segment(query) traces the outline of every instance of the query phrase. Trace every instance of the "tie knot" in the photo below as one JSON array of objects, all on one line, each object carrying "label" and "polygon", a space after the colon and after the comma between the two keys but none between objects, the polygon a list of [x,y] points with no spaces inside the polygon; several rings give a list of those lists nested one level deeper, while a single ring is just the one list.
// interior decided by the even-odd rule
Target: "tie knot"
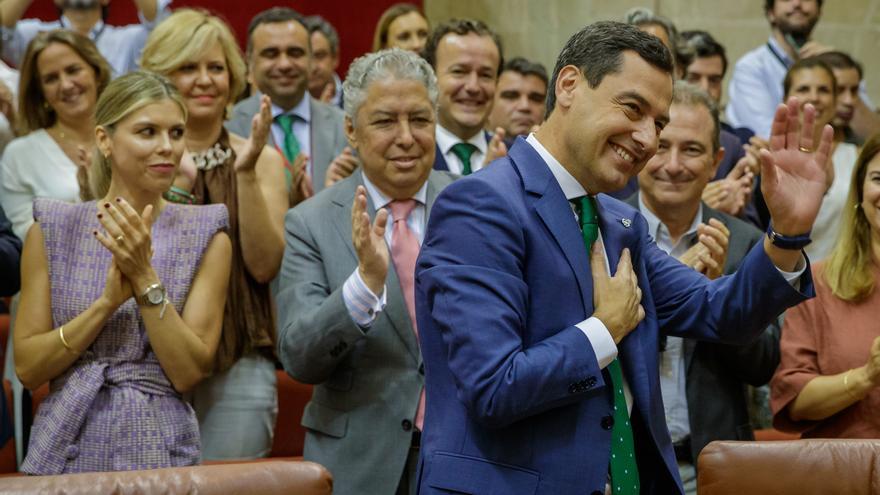
[{"label": "tie knot", "polygon": [[476,146],[470,143],[461,142],[452,146],[451,151],[462,162],[463,168],[466,173],[463,175],[468,175],[472,169],[470,161],[471,157],[478,149]]},{"label": "tie knot", "polygon": [[284,131],[288,133],[291,132],[293,123],[296,116],[289,114],[281,114],[275,117],[276,122],[277,121]]},{"label": "tie knot", "polygon": [[393,222],[396,222],[400,220],[406,220],[416,205],[416,200],[412,199],[404,199],[402,200],[393,200],[389,205],[390,210]]}]

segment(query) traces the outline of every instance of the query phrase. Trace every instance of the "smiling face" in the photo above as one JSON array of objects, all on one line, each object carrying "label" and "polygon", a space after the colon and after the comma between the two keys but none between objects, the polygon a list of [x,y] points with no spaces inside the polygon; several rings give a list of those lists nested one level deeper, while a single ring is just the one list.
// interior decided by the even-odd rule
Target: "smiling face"
[{"label": "smiling face", "polygon": [[701,105],[675,103],[670,106],[670,121],[660,134],[658,150],[639,175],[639,187],[643,201],[657,215],[672,209],[685,209],[696,208],[701,199],[703,189],[715,173],[718,164],[723,155],[723,151],[714,151],[713,146],[714,122],[708,109]]},{"label": "smiling face", "polygon": [[230,77],[224,53],[220,44],[215,42],[212,46],[193,59],[186,62],[169,75],[169,77],[183,97],[190,117],[195,120],[207,120],[222,119],[230,98]]},{"label": "smiling face", "polygon": [[273,103],[286,110],[292,109],[302,98],[307,88],[311,62],[308,31],[303,25],[295,21],[259,24],[251,34],[250,77],[261,93],[268,95]]},{"label": "smiling face", "polygon": [[495,99],[489,118],[489,128],[502,127],[509,136],[525,135],[536,125],[542,123],[545,109],[546,91],[546,85],[542,79],[534,75],[525,75],[513,70],[505,70],[498,81]]},{"label": "smiling face", "polygon": [[346,116],[346,131],[350,144],[358,153],[364,172],[371,182],[384,193],[395,199],[409,198],[420,188],[427,178],[433,166],[435,150],[435,114],[425,84],[411,80],[390,78],[371,83],[367,89],[365,100],[358,110],[354,122]]},{"label": "smiling face", "polygon": [[438,44],[436,52],[436,69],[439,93],[439,121],[442,126],[463,140],[468,140],[482,130],[487,120],[495,92],[500,56],[498,48],[490,36],[483,36],[472,33],[461,35],[451,33],[444,36]]},{"label": "smiling face", "polygon": [[789,33],[802,36],[809,36],[813,28],[818,21],[820,13],[820,9],[817,0],[775,0],[773,7],[767,13],[768,18],[778,29],[784,33]]},{"label": "smiling face", "polygon": [[91,119],[93,114],[97,98],[97,83],[95,70],[67,44],[52,42],[37,57],[37,73],[42,93],[47,103],[56,113],[59,119],[71,123]]},{"label": "smiling face", "polygon": [[386,48],[400,48],[418,53],[425,47],[429,33],[428,24],[424,17],[417,12],[410,12],[396,18],[390,23],[388,27]]},{"label": "smiling face", "polygon": [[670,74],[649,64],[635,52],[627,50],[621,54],[622,62],[619,72],[607,74],[596,88],[591,88],[580,70],[573,66],[562,67],[556,85],[556,106],[550,118],[555,120],[558,110],[561,147],[559,160],[587,191],[592,193],[616,191],[624,187],[630,178],[638,174],[657,149],[658,135],[668,120],[668,110],[672,95],[672,80]]},{"label": "smiling face", "polygon": [[791,84],[785,99],[791,96],[797,96],[802,107],[810,102],[816,109],[816,129],[821,129],[824,125],[832,122],[836,113],[836,96],[834,92],[834,76],[822,67],[808,67],[796,71],[791,74]]},{"label": "smiling face", "polygon": [[860,205],[870,227],[872,237],[875,243],[880,243],[880,153],[877,153],[871,160],[866,167],[866,172],[862,192],[862,201]]},{"label": "smiling face", "polygon": [[117,123],[111,131],[99,126],[96,130],[96,139],[99,150],[112,162],[113,182],[122,181],[128,189],[162,193],[171,186],[185,148],[184,136],[185,122],[184,115],[177,103],[169,99],[165,99],[149,104],[133,112]]}]

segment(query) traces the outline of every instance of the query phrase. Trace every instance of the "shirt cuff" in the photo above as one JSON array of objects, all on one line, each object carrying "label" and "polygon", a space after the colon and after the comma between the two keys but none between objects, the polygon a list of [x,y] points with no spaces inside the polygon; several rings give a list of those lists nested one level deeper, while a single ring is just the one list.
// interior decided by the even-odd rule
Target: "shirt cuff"
[{"label": "shirt cuff", "polygon": [[794,272],[789,272],[776,267],[779,272],[788,283],[794,288],[799,289],[799,281],[806,269],[807,264],[803,254],[802,253],[800,259],[797,264]]},{"label": "shirt cuff", "polygon": [[579,329],[583,332],[590,342],[599,365],[599,369],[603,369],[607,366],[616,358],[618,351],[616,344],[604,324],[597,317],[591,317],[575,325]]},{"label": "shirt cuff", "polygon": [[373,323],[378,315],[384,308],[387,302],[386,295],[386,291],[384,285],[380,295],[376,296],[369,288],[362,279],[357,268],[356,268],[343,285],[343,299],[346,307],[353,321],[359,326],[364,329],[369,328]]}]

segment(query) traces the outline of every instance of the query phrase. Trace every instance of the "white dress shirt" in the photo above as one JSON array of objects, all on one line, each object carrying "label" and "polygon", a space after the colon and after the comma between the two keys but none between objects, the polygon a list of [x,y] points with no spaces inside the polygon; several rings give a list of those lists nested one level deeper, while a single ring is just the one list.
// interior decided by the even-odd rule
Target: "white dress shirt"
[{"label": "white dress shirt", "polygon": [[480,170],[483,166],[483,162],[486,156],[488,148],[485,132],[482,129],[469,139],[464,141],[438,123],[436,126],[436,144],[443,156],[451,173],[462,175],[463,166],[462,162],[452,151],[452,147],[457,144],[463,142],[473,144],[476,148],[470,159],[472,173]]},{"label": "white dress shirt", "polygon": [[[121,26],[106,25],[103,21],[98,21],[89,32],[89,38],[94,41],[98,50],[110,64],[114,78],[137,69],[142,49],[151,30],[170,14],[169,6],[172,0],[157,0],[157,11],[156,18],[148,22],[140,11],[138,14],[140,24]],[[29,43],[39,33],[68,27],[72,24],[64,15],[59,20],[46,22],[39,19],[23,19],[18,21],[14,28],[0,27],[0,36],[2,36],[2,57],[19,66]]]}]

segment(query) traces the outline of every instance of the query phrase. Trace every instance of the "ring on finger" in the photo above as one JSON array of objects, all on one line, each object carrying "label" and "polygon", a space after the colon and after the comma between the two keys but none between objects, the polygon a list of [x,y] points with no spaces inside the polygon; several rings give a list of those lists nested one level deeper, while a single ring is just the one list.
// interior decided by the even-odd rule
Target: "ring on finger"
[{"label": "ring on finger", "polygon": [[802,152],[808,153],[812,153],[812,150],[804,146],[799,146],[799,150]]},{"label": "ring on finger", "polygon": [[124,235],[121,234],[117,236],[116,235],[115,239],[117,243],[121,243],[125,238]]}]

